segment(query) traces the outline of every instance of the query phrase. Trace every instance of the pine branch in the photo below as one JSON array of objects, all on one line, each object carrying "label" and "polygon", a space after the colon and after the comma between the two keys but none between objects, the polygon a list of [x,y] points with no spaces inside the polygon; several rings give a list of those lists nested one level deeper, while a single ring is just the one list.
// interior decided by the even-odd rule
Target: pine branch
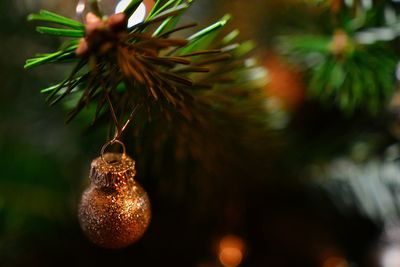
[{"label": "pine branch", "polygon": [[[394,25],[382,25],[381,20],[376,20],[385,9],[384,1],[380,3],[374,3],[375,7],[363,9],[359,2],[354,2],[352,6],[344,2],[340,4],[340,9],[326,7],[328,11],[323,13],[325,17],[330,16],[335,18],[335,24],[330,26],[326,34],[314,33],[281,37],[279,44],[282,52],[288,56],[297,64],[302,67],[308,84],[307,88],[310,97],[319,100],[325,104],[338,106],[345,114],[352,115],[357,109],[365,110],[372,114],[377,114],[384,106],[387,100],[395,90],[395,75],[396,63],[399,57],[391,47],[392,43],[399,35]],[[385,38],[381,38],[380,32],[386,32]],[[331,1],[336,6],[340,1]],[[388,38],[388,33],[392,33],[391,38]]]},{"label": "pine branch", "polygon": [[[235,31],[226,36],[220,37],[221,30],[230,19],[229,15],[185,39],[175,39],[171,36],[176,32],[196,26],[194,24],[177,26],[181,16],[193,1],[183,0],[157,1],[146,19],[142,22],[130,28],[126,27],[127,19],[143,1],[133,0],[124,12],[125,15],[117,14],[104,19],[89,13],[91,24],[86,25],[44,10],[29,16],[29,20],[57,24],[69,28],[57,28],[38,25],[37,30],[41,33],[71,38],[57,51],[26,60],[25,68],[31,68],[38,65],[68,62],[77,62],[70,75],[60,83],[41,90],[41,92],[49,94],[47,99],[52,106],[70,95],[77,100],[68,103],[76,103],[68,115],[68,121],[72,119],[88,106],[96,106],[93,122],[104,116],[109,116],[103,107],[106,102],[114,118],[120,119],[128,117],[132,110],[132,106],[140,105],[149,117],[158,112],[171,119],[175,112],[190,120],[195,117],[194,99],[199,93],[198,88],[210,88],[219,84],[229,83],[234,84],[235,79],[227,78],[229,71],[222,71],[227,67],[231,69],[231,76],[234,78],[236,69],[223,64],[244,56],[253,47],[245,43],[241,45],[232,43],[239,32]],[[244,69],[244,63],[234,65]],[[208,84],[207,79],[211,80],[215,82]],[[111,106],[118,107],[115,111]]]}]

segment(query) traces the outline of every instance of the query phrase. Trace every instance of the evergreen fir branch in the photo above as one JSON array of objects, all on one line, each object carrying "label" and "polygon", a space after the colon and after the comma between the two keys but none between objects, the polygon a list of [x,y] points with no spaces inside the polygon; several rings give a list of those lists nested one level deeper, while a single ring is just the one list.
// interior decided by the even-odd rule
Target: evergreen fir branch
[{"label": "evergreen fir branch", "polygon": [[[75,65],[68,78],[66,79],[55,88],[48,96],[46,100],[50,105],[54,105],[56,103],[69,93],[73,90],[72,89],[80,83],[75,81],[80,81],[80,79],[76,79],[75,77],[81,69],[85,67],[85,66],[87,62],[83,59]],[[55,100],[54,97],[58,95],[57,94],[66,84],[68,88],[65,93],[61,96],[58,96]]]},{"label": "evergreen fir branch", "polygon": [[30,59],[27,60],[25,66],[24,64],[24,68],[29,69],[36,66],[44,64],[53,63],[60,63],[76,59],[75,50],[78,46],[79,45],[74,45],[76,46],[72,46],[65,50],[52,53],[39,55],[38,57]]},{"label": "evergreen fir branch", "polygon": [[161,34],[154,35],[152,36],[157,36],[162,38],[166,38],[170,36],[171,34],[184,30],[197,26],[197,24],[196,23],[192,23],[190,24],[184,25],[164,32]]},{"label": "evergreen fir branch", "polygon": [[[351,116],[357,109],[366,110],[371,114],[377,114],[382,108],[395,89],[395,75],[396,63],[400,56],[391,47],[399,34],[396,28],[397,23],[386,20],[384,13],[389,7],[387,1],[372,2],[372,8],[364,8],[357,0],[351,3],[343,2],[339,5],[325,7],[321,13],[321,28],[319,33],[297,34],[280,38],[280,50],[303,69],[306,80],[308,93],[310,97],[318,100],[328,105],[338,106],[345,113]],[[327,17],[331,19],[332,23],[326,25]]]},{"label": "evergreen fir branch", "polygon": [[238,31],[240,30],[235,29],[224,37],[221,42],[223,45],[227,45],[235,40],[238,36],[240,32]]},{"label": "evergreen fir branch", "polygon": [[188,3],[184,3],[177,6],[175,6],[162,12],[158,14],[152,18],[141,23],[136,26],[137,27],[141,27],[146,26],[159,22],[165,23],[164,19],[165,20],[167,20],[171,17],[179,14],[185,10],[189,7],[189,4]]},{"label": "evergreen fir branch", "polygon": [[364,46],[365,45],[353,45],[345,49],[341,55],[337,55],[332,52],[332,42],[329,42],[327,37],[313,36],[305,36],[303,40],[301,37],[285,38],[285,45],[287,50],[295,61],[304,66],[308,66],[307,73],[309,84],[308,89],[310,97],[316,98],[326,103],[330,103],[339,106],[346,114],[351,114],[357,109],[365,107],[372,114],[376,114],[394,90],[394,73],[397,56],[380,44]]},{"label": "evergreen fir branch", "polygon": [[[249,44],[245,44],[242,51],[242,43],[234,43],[235,39],[232,32],[225,36],[220,33],[207,48],[215,53],[207,54],[192,52],[193,66],[214,56],[219,57],[221,54],[214,51],[222,51],[224,47],[231,47],[229,56],[222,61],[210,65],[210,71],[203,73],[197,73],[190,76],[194,82],[192,89],[197,89],[193,94],[195,101],[191,107],[193,118],[189,122],[184,115],[174,113],[174,111],[164,111],[169,114],[169,120],[154,114],[155,118],[151,121],[146,121],[142,117],[138,118],[134,128],[134,140],[136,149],[146,158],[146,153],[152,161],[148,164],[156,162],[164,170],[171,167],[171,161],[191,166],[183,176],[204,181],[204,177],[199,177],[195,175],[197,167],[203,171],[218,162],[225,161],[231,155],[232,143],[236,143],[235,150],[240,146],[241,141],[237,137],[244,133],[254,140],[258,133],[262,133],[264,140],[267,134],[266,125],[266,111],[263,106],[265,100],[260,89],[266,85],[266,70],[258,65],[255,61],[248,59],[248,52]],[[177,152],[169,156],[167,160],[160,155],[170,154],[171,147]],[[174,166],[171,168],[172,175],[176,175],[175,169],[183,170]],[[260,143],[247,140],[246,145]],[[156,176],[162,173],[151,173]],[[225,166],[232,166],[230,162]],[[204,147],[210,148],[204,151]]]},{"label": "evergreen fir branch", "polygon": [[[153,8],[150,12],[146,20],[149,20],[153,18],[158,15],[165,10],[173,6],[175,7],[178,6],[184,2],[184,0],[171,0],[167,1],[163,6],[162,3],[165,0],[157,0]],[[189,4],[193,1],[191,0],[189,1],[185,2],[188,4]]]},{"label": "evergreen fir branch", "polygon": [[[238,57],[243,57],[245,56],[252,51],[253,51],[256,45],[255,44],[253,41],[247,41],[240,44],[234,44],[235,47],[232,49],[235,49],[231,52],[233,53]],[[227,47],[230,47],[228,46],[227,46],[223,48],[222,51],[227,52]]]},{"label": "evergreen fir branch", "polygon": [[[158,36],[165,30],[169,31],[175,27],[177,23],[180,19],[180,13],[179,15],[174,17],[170,17],[161,23],[161,25],[154,31],[153,36]],[[175,4],[172,6],[177,7],[182,4],[183,0],[178,0],[176,1],[172,1],[170,4]],[[187,2],[187,7],[189,7],[190,3],[190,2],[191,1]],[[162,8],[159,10],[161,11],[164,9]],[[167,6],[167,4],[169,5],[169,3],[166,3]]]},{"label": "evergreen fir branch", "polygon": [[[150,19],[151,18],[156,14],[157,14],[158,11],[159,13],[160,8],[162,8],[161,6],[163,1],[165,0],[156,0],[154,5],[152,9],[150,11],[146,19]],[[173,0],[169,0],[168,3],[171,2],[175,1]]]},{"label": "evergreen fir branch", "polygon": [[192,35],[188,38],[189,42],[188,46],[182,49],[181,49],[179,53],[184,53],[182,54],[188,53],[192,51],[198,50],[202,50],[210,46],[212,42],[216,39],[220,32],[223,27],[228,23],[231,18],[232,17],[228,14],[215,23],[207,27]]},{"label": "evergreen fir branch", "polygon": [[75,29],[79,30],[83,30],[84,29],[84,25],[83,24],[79,22],[59,15],[45,10],[41,10],[38,14],[32,14],[28,16],[28,21],[40,21],[53,23],[69,27]]},{"label": "evergreen fir branch", "polygon": [[226,15],[217,22],[194,34],[189,37],[188,40],[193,43],[199,40],[204,37],[208,36],[208,35],[226,25],[226,24],[231,18],[231,16],[230,15]]},{"label": "evergreen fir branch", "polygon": [[[60,83],[41,90],[42,93],[49,94],[47,100],[52,106],[70,95],[74,101],[68,100],[69,105],[76,103],[68,114],[67,121],[72,119],[88,106],[95,106],[94,122],[105,116],[111,116],[104,107],[108,102],[119,108],[111,111],[113,116],[122,119],[127,117],[133,106],[141,105],[150,118],[158,111],[170,119],[178,114],[191,121],[195,116],[194,100],[199,93],[198,89],[209,89],[213,87],[212,80],[216,84],[235,84],[235,75],[224,70],[235,70],[235,66],[244,66],[244,61],[239,61],[232,65],[223,63],[231,62],[233,58],[243,57],[252,48],[249,43],[237,44],[231,43],[239,32],[233,31],[227,36],[220,37],[221,30],[230,19],[229,15],[185,39],[175,39],[171,37],[175,32],[194,27],[195,24],[177,26],[181,16],[193,1],[189,0],[172,0],[167,2],[157,1],[153,9],[144,21],[130,28],[123,25],[126,21],[118,14],[108,18],[94,17],[95,24],[88,28],[76,22],[45,11],[30,16],[30,20],[55,23],[72,28],[66,29],[39,26],[37,30],[43,33],[71,38],[57,51],[27,60],[25,69],[47,63],[77,62],[70,75]],[[142,1],[133,0],[125,11],[125,14],[131,14]],[[100,27],[95,31],[90,31],[94,27]]]},{"label": "evergreen fir branch", "polygon": [[132,0],[125,10],[124,11],[125,14],[128,18],[132,16],[132,15],[135,11],[140,5],[143,1],[144,0]]},{"label": "evergreen fir branch", "polygon": [[84,36],[84,31],[82,30],[64,29],[47,27],[39,26],[41,27],[37,27],[36,29],[39,33],[53,35],[63,37],[70,37],[79,38]]}]

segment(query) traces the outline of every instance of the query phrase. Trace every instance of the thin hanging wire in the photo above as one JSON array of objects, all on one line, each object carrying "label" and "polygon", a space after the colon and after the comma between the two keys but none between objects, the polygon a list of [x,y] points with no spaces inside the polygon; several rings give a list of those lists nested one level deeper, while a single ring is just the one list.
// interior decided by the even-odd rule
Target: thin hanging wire
[{"label": "thin hanging wire", "polygon": [[[127,120],[121,127],[121,123],[118,119],[109,94],[106,92],[106,99],[109,105],[110,112],[112,117],[112,121],[111,125],[114,125],[115,129],[114,137],[106,144],[112,144],[118,142],[121,137],[123,133],[132,121],[138,110],[143,104],[138,104],[134,107]],[[98,4],[98,0],[79,0],[76,7],[76,14],[79,20],[84,22],[85,12],[89,4],[91,9],[96,13],[100,13],[99,5]],[[109,135],[110,135],[110,130]]]}]

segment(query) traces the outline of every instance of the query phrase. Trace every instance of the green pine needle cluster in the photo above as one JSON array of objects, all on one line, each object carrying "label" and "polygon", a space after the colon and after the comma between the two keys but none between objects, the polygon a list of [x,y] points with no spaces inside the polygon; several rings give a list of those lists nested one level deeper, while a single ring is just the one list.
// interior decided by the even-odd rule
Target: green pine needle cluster
[{"label": "green pine needle cluster", "polygon": [[[138,106],[142,106],[149,118],[160,112],[169,119],[177,112],[190,121],[195,117],[194,108],[198,104],[194,100],[208,90],[226,84],[233,87],[241,81],[240,75],[236,75],[238,70],[247,69],[249,77],[257,77],[250,72],[258,66],[246,64],[247,53],[253,48],[250,42],[240,43],[235,40],[239,32],[235,31],[221,37],[222,31],[230,19],[229,14],[211,25],[196,32],[186,38],[172,38],[175,33],[197,26],[194,24],[180,25],[181,16],[189,8],[193,1],[175,0],[164,1],[158,0],[144,21],[118,34],[118,41],[106,43],[112,48],[105,53],[94,53],[84,56],[78,56],[76,52],[82,40],[87,36],[86,25],[45,10],[29,16],[29,20],[43,22],[56,26],[38,26],[37,31],[44,34],[68,38],[58,50],[52,53],[38,55],[34,58],[26,60],[25,68],[29,69],[39,65],[51,63],[73,63],[74,65],[69,75],[60,83],[41,90],[42,93],[48,94],[47,100],[51,105],[55,104],[69,96],[66,102],[71,108],[67,120],[71,120],[87,107],[94,111],[93,122],[106,118],[114,118],[117,128],[122,126],[122,122],[130,117]],[[125,11],[126,17],[130,17],[142,1],[133,0]],[[237,58],[242,59],[233,66],[228,63]],[[250,85],[252,78],[246,78]]]},{"label": "green pine needle cluster", "polygon": [[336,106],[346,114],[350,115],[357,111],[365,111],[371,114],[377,114],[382,111],[396,88],[395,72],[399,56],[394,46],[398,33],[396,29],[398,22],[393,22],[393,16],[385,17],[385,12],[394,11],[382,1],[367,8],[358,1],[353,1],[351,5],[344,1],[326,1],[321,13],[321,22],[317,22],[315,32],[306,34],[294,34],[282,37],[279,43],[282,50],[291,59],[303,69],[307,84],[308,96],[330,106]]},{"label": "green pine needle cluster", "polygon": [[285,38],[286,47],[290,52],[291,57],[304,66],[306,71],[306,76],[308,83],[307,89],[309,97],[317,99],[328,105],[333,105],[337,106],[346,114],[352,114],[358,109],[365,109],[372,114],[377,114],[382,108],[395,89],[395,81],[396,55],[383,44],[366,45],[352,44],[343,54],[339,55],[332,54],[332,38],[319,36],[292,36]]}]

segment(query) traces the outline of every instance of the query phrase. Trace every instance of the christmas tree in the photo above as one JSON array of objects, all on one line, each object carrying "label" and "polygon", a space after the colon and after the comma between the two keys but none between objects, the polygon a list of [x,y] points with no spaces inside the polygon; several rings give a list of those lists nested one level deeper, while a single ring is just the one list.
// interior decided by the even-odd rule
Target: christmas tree
[{"label": "christmas tree", "polygon": [[[397,1],[344,1],[340,0],[308,1],[212,1],[208,0],[106,1],[4,1],[0,5],[0,32],[3,50],[0,68],[3,77],[1,149],[3,173],[0,180],[0,266],[120,266],[128,264],[143,266],[173,265],[182,266],[389,266],[396,260],[398,240],[395,236],[399,214],[398,191],[400,168],[397,79],[399,20]],[[133,176],[138,190],[135,196],[110,193],[130,185]],[[131,212],[131,203],[139,200],[142,213]]]}]

